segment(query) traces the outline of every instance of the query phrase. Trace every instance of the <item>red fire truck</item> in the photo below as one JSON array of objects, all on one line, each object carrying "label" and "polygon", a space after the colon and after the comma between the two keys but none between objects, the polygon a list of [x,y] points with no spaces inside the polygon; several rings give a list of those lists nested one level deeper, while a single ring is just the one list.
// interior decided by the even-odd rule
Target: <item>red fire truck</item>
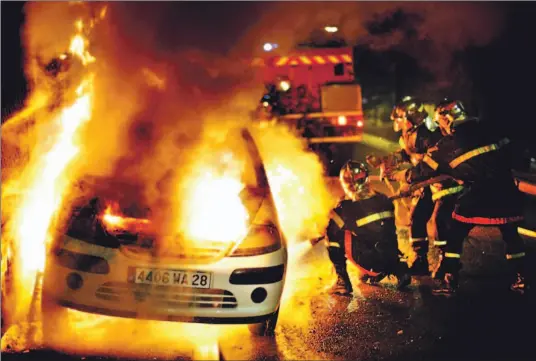
[{"label": "red fire truck", "polygon": [[339,48],[310,48],[298,49],[284,55],[276,52],[267,52],[265,56],[254,59],[252,65],[258,68],[258,80],[263,82],[266,87],[266,95],[261,99],[259,107],[269,108],[271,112],[276,115],[277,121],[289,123],[299,129],[306,125],[314,130],[314,137],[331,137],[333,142],[343,137],[343,141],[352,141],[359,140],[364,128],[364,120],[362,106],[361,86],[355,82],[353,67],[353,52],[351,47],[341,47]]}]

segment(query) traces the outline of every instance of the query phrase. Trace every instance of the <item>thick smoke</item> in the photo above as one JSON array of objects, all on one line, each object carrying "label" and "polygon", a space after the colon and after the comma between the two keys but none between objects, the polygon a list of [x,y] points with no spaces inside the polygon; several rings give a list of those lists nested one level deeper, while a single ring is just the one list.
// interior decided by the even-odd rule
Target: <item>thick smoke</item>
[{"label": "thick smoke", "polygon": [[289,49],[299,43],[322,35],[313,34],[313,29],[321,29],[327,25],[337,25],[343,38],[351,45],[367,45],[378,51],[396,49],[415,57],[423,65],[438,75],[449,66],[453,53],[472,45],[481,46],[488,44],[501,32],[503,24],[503,10],[500,4],[478,3],[414,2],[309,2],[291,3],[281,2],[267,5],[267,11],[251,30],[243,43],[251,46],[256,42],[275,41],[284,49]]},{"label": "thick smoke", "polygon": [[[93,42],[100,63],[105,63],[114,84],[107,93],[113,93],[115,101],[134,97],[129,93],[140,88],[127,85],[137,78],[141,68],[162,65],[174,89],[165,92],[174,94],[174,102],[183,111],[206,108],[209,103],[213,109],[224,104],[228,106],[237,88],[259,88],[247,66],[248,57],[262,53],[261,44],[267,41],[278,43],[282,51],[293,48],[297,43],[321,37],[313,32],[329,24],[335,24],[346,41],[351,45],[362,44],[377,50],[396,49],[410,54],[438,75],[449,66],[453,53],[470,45],[486,45],[499,33],[502,27],[502,6],[495,4],[484,3],[404,2],[305,2],[209,3],[205,2],[133,3],[113,3],[109,4],[109,14],[106,26],[101,27]],[[39,54],[42,59],[49,59],[67,46],[74,21],[89,6],[61,3],[31,3],[28,7],[40,8],[38,11],[27,11],[27,54]],[[259,95],[251,95],[252,102]]]},{"label": "thick smoke", "polygon": [[[65,81],[49,77],[43,70],[46,64],[66,50],[75,31],[75,20],[82,19],[86,25],[98,18],[104,3],[30,3],[25,7],[26,21],[24,32],[26,62],[26,74],[33,92],[28,106],[37,95],[45,95],[47,104],[54,103],[60,108],[72,100],[63,96],[74,92],[81,74],[94,73],[95,95],[92,118],[80,133],[77,144],[83,144],[82,153],[71,171],[81,177],[88,173],[138,181],[146,185],[146,198],[158,203],[167,197],[165,192],[172,191],[169,183],[184,160],[190,158],[191,146],[199,138],[207,124],[231,118],[228,114],[233,113],[233,123],[247,114],[249,104],[247,88],[239,87],[245,77],[243,65],[229,60],[221,53],[212,53],[211,47],[200,50],[187,44],[199,29],[177,26],[177,18],[188,19],[187,4],[183,8],[163,3],[158,5],[145,3],[109,3],[106,12],[106,18],[87,32],[90,53],[95,56],[96,62],[85,69],[68,70]],[[26,137],[19,138],[19,148],[27,149],[46,142],[48,130],[45,119],[53,119],[55,113],[45,107],[31,111],[38,124],[26,131]]]},{"label": "thick smoke", "polygon": [[[420,65],[432,73],[438,86],[451,86],[453,77],[464,76],[464,68],[453,61],[455,54],[470,46],[482,46],[491,42],[502,31],[504,10],[501,4],[482,3],[406,2],[265,2],[246,3],[224,2],[171,2],[167,3],[112,3],[113,26],[118,36],[109,38],[114,47],[122,48],[121,54],[130,59],[134,54],[141,59],[160,59],[168,64],[177,84],[181,85],[182,96],[176,102],[184,101],[188,109],[197,106],[200,110],[225,108],[236,113],[237,102],[241,114],[245,113],[242,103],[255,104],[261,89],[247,64],[252,56],[262,55],[262,45],[265,41],[278,43],[282,52],[291,49],[297,44],[313,40],[320,41],[327,40],[322,28],[330,23],[340,28],[339,34],[350,45],[362,45],[376,51],[397,50],[415,58]],[[243,90],[237,100],[237,90]]]},{"label": "thick smoke", "polygon": [[[122,173],[128,173],[123,164],[134,158],[145,158],[140,164],[147,174],[165,176],[166,163],[175,162],[177,157],[169,155],[168,144],[180,144],[200,130],[204,120],[208,118],[216,121],[214,114],[232,114],[233,119],[246,118],[259,96],[261,85],[255,83],[253,74],[247,65],[249,57],[259,54],[263,41],[277,42],[283,51],[315,37],[313,30],[334,23],[349,44],[365,44],[376,50],[397,49],[412,55],[442,79],[454,52],[470,45],[485,45],[501,30],[501,6],[484,3],[387,3],[335,2],[197,3],[193,2],[147,3],[114,3],[109,4],[107,19],[91,35],[92,51],[97,58],[98,76],[97,80],[98,94],[94,120],[89,124],[88,139],[84,139],[92,169],[115,164],[114,159],[122,160],[120,168]],[[26,42],[29,61],[28,74],[36,83],[36,59],[49,59],[66,49],[72,33],[74,19],[100,9],[100,4],[60,3],[30,3],[27,8]],[[147,75],[148,71],[165,80],[165,87],[155,88]]]},{"label": "thick smoke", "polygon": [[[106,18],[88,33],[90,51],[97,60],[90,70],[96,74],[95,81],[96,96],[92,119],[85,127],[78,142],[84,145],[73,172],[80,175],[88,173],[137,180],[145,185],[145,199],[161,208],[174,190],[173,183],[187,159],[192,159],[193,146],[207,129],[216,124],[243,124],[248,121],[249,112],[256,104],[263,85],[256,83],[248,59],[259,54],[263,41],[277,42],[283,51],[308,40],[321,40],[326,34],[318,30],[329,24],[338,25],[341,36],[350,44],[366,45],[378,51],[394,49],[408,53],[442,79],[454,53],[470,45],[483,45],[491,41],[500,31],[501,21],[500,7],[490,4],[317,2],[305,3],[272,2],[262,3],[131,3],[113,2],[108,4]],[[86,24],[96,17],[102,9],[102,3],[29,3],[26,8],[27,18],[25,37],[28,78],[35,89],[51,81],[42,74],[43,65],[68,48],[76,19],[83,18]],[[48,93],[55,95],[57,82],[52,80]],[[46,127],[33,137],[46,137]],[[61,94],[70,89],[60,89]]]}]

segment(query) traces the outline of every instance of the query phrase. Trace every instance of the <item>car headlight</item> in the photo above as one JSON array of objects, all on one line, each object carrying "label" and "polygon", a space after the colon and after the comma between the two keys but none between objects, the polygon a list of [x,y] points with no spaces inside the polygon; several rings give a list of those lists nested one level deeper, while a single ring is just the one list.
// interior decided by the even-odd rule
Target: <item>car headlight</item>
[{"label": "car headlight", "polygon": [[110,272],[110,268],[108,262],[103,258],[91,255],[83,254],[65,249],[58,249],[55,253],[58,263],[64,267],[71,269],[90,273],[101,274],[107,274]]},{"label": "car headlight", "polygon": [[280,249],[282,245],[281,237],[277,228],[273,225],[252,225],[248,234],[231,252],[230,257],[236,257],[251,256],[264,254],[276,251]]}]

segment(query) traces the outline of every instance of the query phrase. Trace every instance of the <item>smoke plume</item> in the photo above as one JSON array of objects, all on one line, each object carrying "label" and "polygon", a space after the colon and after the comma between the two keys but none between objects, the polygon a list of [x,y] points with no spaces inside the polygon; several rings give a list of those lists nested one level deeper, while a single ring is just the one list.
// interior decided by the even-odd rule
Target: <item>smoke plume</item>
[{"label": "smoke plume", "polygon": [[503,9],[499,4],[479,3],[410,2],[304,2],[296,3],[276,2],[266,6],[266,11],[242,42],[252,48],[256,41],[258,50],[263,41],[277,42],[283,50],[290,49],[300,42],[327,35],[321,31],[316,34],[312,30],[321,29],[327,25],[338,25],[340,35],[351,45],[365,45],[379,51],[396,49],[415,57],[423,65],[438,75],[450,64],[453,53],[472,45],[481,46],[488,44],[501,32],[503,24]]}]

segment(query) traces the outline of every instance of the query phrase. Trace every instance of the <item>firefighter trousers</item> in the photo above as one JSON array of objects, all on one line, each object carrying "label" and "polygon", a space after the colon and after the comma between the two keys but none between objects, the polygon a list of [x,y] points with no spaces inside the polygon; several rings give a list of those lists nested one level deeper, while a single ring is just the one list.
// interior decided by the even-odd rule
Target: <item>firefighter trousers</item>
[{"label": "firefighter trousers", "polygon": [[426,257],[429,247],[427,227],[427,223],[431,218],[434,212],[434,203],[432,200],[432,194],[430,188],[426,187],[421,192],[416,201],[414,201],[411,211],[410,242],[412,248],[419,257]]},{"label": "firefighter trousers", "polygon": [[[347,259],[344,235],[334,240],[330,239],[327,243],[327,248],[329,257],[334,266],[336,272],[340,275],[346,274],[347,270],[346,266]],[[378,264],[378,267],[384,269],[386,274],[392,274],[398,276],[407,271],[407,260],[403,253],[397,249],[397,253],[381,264]],[[350,248],[349,252],[353,252]]]},{"label": "firefighter trousers", "polygon": [[329,239],[327,243],[327,248],[329,257],[334,266],[336,271],[338,275],[346,273],[346,263],[347,259],[345,249],[345,245],[343,232],[341,232],[340,236],[335,239]]},{"label": "firefighter trousers", "polygon": [[434,246],[438,247],[439,249],[444,250],[447,244],[449,239],[453,221],[452,217],[452,213],[456,204],[457,200],[457,195],[449,195],[441,198],[435,201],[435,205],[434,209],[433,218],[436,228],[437,237],[434,241]]},{"label": "firefighter trousers", "polygon": [[[471,231],[476,225],[457,221],[453,219],[451,227],[451,236],[446,246],[444,257],[442,261],[442,268],[444,265],[444,271],[447,273],[457,274],[461,268],[461,264],[460,260],[462,255],[463,243]],[[512,272],[523,274],[525,273],[525,245],[517,230],[520,225],[520,222],[497,225],[501,233],[503,240],[506,244],[506,259]]]}]

